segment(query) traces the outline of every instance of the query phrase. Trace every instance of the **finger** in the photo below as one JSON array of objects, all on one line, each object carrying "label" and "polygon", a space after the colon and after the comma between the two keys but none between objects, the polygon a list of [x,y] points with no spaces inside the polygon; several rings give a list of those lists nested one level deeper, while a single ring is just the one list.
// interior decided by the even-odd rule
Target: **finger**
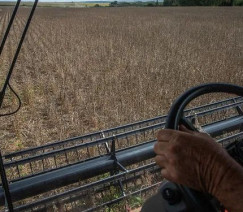
[{"label": "finger", "polygon": [[200,135],[205,138],[208,139],[212,139],[215,140],[210,136],[211,135],[205,132],[201,132]]},{"label": "finger", "polygon": [[171,179],[171,177],[167,169],[165,169],[165,168],[161,170],[161,174],[162,176],[163,177],[168,180],[170,181]]},{"label": "finger", "polygon": [[165,168],[166,164],[168,164],[168,161],[164,155],[158,155],[155,157],[155,161],[157,164],[158,165],[162,168]]},{"label": "finger", "polygon": [[163,129],[159,131],[157,135],[157,138],[158,142],[169,142],[173,137],[177,131],[169,129]]},{"label": "finger", "polygon": [[190,134],[194,134],[194,131],[191,130],[187,128],[183,125],[179,125],[179,130],[183,132],[189,133]]}]

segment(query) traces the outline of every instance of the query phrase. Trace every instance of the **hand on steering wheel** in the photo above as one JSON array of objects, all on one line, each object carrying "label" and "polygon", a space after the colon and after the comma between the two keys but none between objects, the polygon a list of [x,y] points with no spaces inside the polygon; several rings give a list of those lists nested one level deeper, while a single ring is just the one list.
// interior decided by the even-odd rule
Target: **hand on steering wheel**
[{"label": "hand on steering wheel", "polygon": [[[157,155],[155,159],[162,169],[162,175],[167,179],[175,183],[182,193],[186,200],[192,208],[192,211],[218,211],[220,207],[209,199],[208,193],[216,197],[228,209],[234,211],[242,211],[243,205],[239,203],[240,199],[236,197],[243,194],[243,168],[229,156],[225,150],[208,135],[204,133],[200,133],[194,128],[192,124],[183,117],[183,112],[188,103],[197,97],[204,94],[216,92],[221,92],[232,93],[243,97],[243,87],[229,84],[217,83],[207,84],[192,88],[179,97],[172,106],[167,118],[166,129],[159,132],[158,136],[158,140],[154,146],[154,150]],[[191,188],[195,189],[204,193],[197,192]],[[234,200],[230,197],[233,193]],[[178,131],[179,125],[181,131]],[[240,187],[240,191],[236,190]]]},{"label": "hand on steering wheel", "polygon": [[159,141],[154,145],[154,150],[157,155],[155,159],[156,163],[163,168],[161,172],[163,177],[170,181],[190,187],[200,191],[207,192],[213,195],[223,179],[223,177],[227,171],[232,165],[233,160],[222,147],[218,144],[207,134],[192,131],[181,125],[180,128],[181,131],[177,131],[168,129],[162,130],[158,133],[157,140]]},{"label": "hand on steering wheel", "polygon": [[234,179],[233,182],[235,183],[234,188],[239,188],[239,176],[234,176],[235,170],[241,168],[228,154],[224,148],[216,142],[206,133],[201,133],[189,130],[184,126],[180,125],[180,131],[177,131],[168,129],[162,130],[158,133],[157,139],[158,139],[154,147],[154,150],[157,155],[155,158],[156,163],[163,168],[161,172],[163,177],[172,182],[192,188],[205,193],[208,193],[218,198],[222,202],[224,202],[225,207],[230,208],[224,200],[227,195],[233,195],[230,193],[226,194],[227,186],[229,190],[229,179]]}]

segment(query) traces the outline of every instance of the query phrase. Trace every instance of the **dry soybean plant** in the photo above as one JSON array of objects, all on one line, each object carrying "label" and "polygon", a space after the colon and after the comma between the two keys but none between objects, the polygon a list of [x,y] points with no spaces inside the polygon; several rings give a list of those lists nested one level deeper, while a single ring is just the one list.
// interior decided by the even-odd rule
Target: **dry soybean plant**
[{"label": "dry soybean plant", "polygon": [[[242,8],[219,8],[179,7],[177,8],[81,8],[77,9],[59,8],[38,8],[24,44],[11,81],[23,101],[23,108],[15,116],[2,118],[0,127],[1,147],[5,152],[14,151],[31,146],[36,146],[53,140],[57,140],[152,117],[162,114],[166,114],[173,100],[186,89],[197,84],[209,82],[228,82],[243,85],[242,59],[243,35],[243,13]],[[22,8],[19,12],[6,48],[0,60],[1,77],[0,84],[5,75],[28,13],[28,8]],[[0,11],[0,32],[2,37],[10,16],[11,8],[3,7]],[[16,106],[16,101],[9,92],[4,105],[6,111]]]}]

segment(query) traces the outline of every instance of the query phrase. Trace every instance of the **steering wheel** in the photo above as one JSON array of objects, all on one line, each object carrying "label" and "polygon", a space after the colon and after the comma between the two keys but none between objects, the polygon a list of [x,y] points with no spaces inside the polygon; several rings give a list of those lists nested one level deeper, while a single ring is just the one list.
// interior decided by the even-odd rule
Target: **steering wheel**
[{"label": "steering wheel", "polygon": [[[180,185],[167,181],[160,186],[159,192],[146,203],[146,201],[142,209],[142,212],[153,211],[162,211],[175,212],[188,211],[192,212],[196,211],[199,212],[203,212],[207,211],[212,212],[220,211],[222,208],[219,202],[213,197],[208,194],[204,193],[194,190],[182,185]],[[203,84],[192,88],[188,90],[180,96],[173,104],[168,114],[166,122],[165,128],[170,129],[178,130],[179,125],[182,124],[186,126],[187,128],[192,130],[197,131],[193,124],[184,117],[183,112],[186,106],[194,99],[202,95],[212,93],[220,92],[238,95],[243,97],[243,87],[231,84],[219,83],[211,83],[207,84]],[[161,201],[160,205],[157,201]],[[153,205],[152,209],[150,206]],[[158,210],[155,209],[158,208]]]}]

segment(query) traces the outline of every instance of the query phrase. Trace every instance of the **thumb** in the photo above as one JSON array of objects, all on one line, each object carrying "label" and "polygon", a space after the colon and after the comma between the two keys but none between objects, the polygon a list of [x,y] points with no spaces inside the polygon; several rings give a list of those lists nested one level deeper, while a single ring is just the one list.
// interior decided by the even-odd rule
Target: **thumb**
[{"label": "thumb", "polygon": [[190,130],[183,125],[179,125],[179,130],[183,132],[189,133],[190,134],[194,134],[194,131]]}]

